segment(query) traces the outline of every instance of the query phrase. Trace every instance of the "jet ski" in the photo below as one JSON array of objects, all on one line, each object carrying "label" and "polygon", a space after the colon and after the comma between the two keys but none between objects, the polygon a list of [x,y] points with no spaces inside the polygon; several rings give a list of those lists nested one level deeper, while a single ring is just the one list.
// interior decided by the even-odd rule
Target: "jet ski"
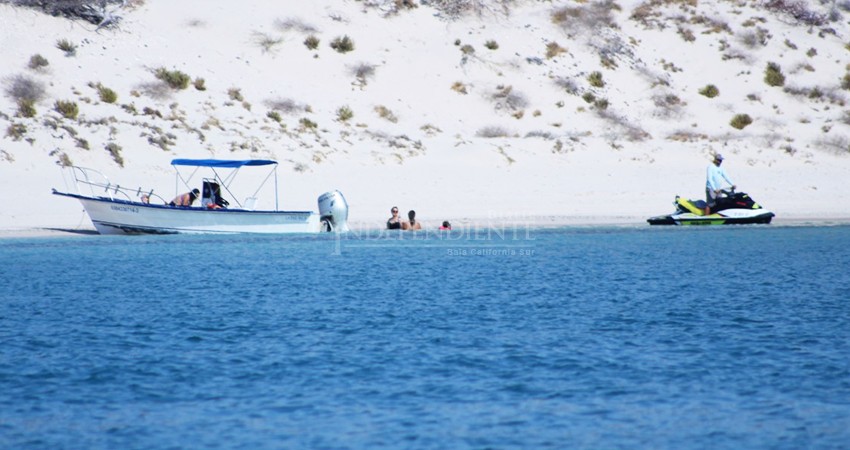
[{"label": "jet ski", "polygon": [[770,223],[775,214],[759,205],[747,194],[742,192],[724,191],[722,195],[716,199],[716,203],[710,210],[708,215],[705,214],[706,201],[700,200],[689,200],[676,196],[674,203],[676,211],[667,215],[651,217],[646,221],[651,225],[712,225],[735,224],[766,224]]}]

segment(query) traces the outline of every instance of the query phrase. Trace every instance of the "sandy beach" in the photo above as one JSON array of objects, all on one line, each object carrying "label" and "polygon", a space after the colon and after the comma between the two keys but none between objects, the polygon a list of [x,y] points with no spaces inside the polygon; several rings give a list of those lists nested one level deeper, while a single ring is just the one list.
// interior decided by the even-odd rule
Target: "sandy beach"
[{"label": "sandy beach", "polygon": [[[619,9],[603,8],[601,2],[516,2],[506,9],[484,1],[477,10],[449,11],[431,3],[405,7],[391,1],[256,1],[247,6],[224,0],[171,2],[146,0],[109,5],[117,24],[103,27],[1,2],[0,7],[0,199],[0,237],[90,236],[94,229],[78,201],[52,195],[52,189],[68,189],[61,166],[71,164],[99,170],[114,184],[175,195],[172,158],[273,159],[280,162],[280,195],[284,209],[315,210],[319,194],[338,188],[349,200],[351,224],[358,229],[381,228],[392,206],[414,211],[428,229],[448,220],[458,226],[516,223],[539,227],[573,225],[644,225],[647,217],[671,212],[675,195],[703,198],[706,168],[715,152],[725,155],[724,166],[739,188],[776,213],[775,225],[833,224],[850,222],[850,116],[847,112],[850,27],[845,10],[831,16],[828,6],[808,5],[818,23],[753,1],[738,4],[701,2],[695,7],[623,0]],[[185,88],[172,88],[156,75],[159,70],[178,71],[192,79]],[[775,86],[765,81],[771,63],[780,69],[784,83]],[[36,92],[31,116],[20,109],[22,94]],[[78,113],[71,118],[58,109],[57,102],[74,103]],[[752,122],[739,129],[731,125],[733,117],[746,114]],[[706,95],[708,85],[717,88],[718,96]],[[344,36],[353,48],[340,51]]]}]

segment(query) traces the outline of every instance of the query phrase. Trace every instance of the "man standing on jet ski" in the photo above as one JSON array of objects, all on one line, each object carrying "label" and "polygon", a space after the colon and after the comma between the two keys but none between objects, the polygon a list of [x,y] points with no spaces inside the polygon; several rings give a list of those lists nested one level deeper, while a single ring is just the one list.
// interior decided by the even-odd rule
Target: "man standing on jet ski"
[{"label": "man standing on jet ski", "polygon": [[736,187],[724,169],[720,167],[724,157],[719,153],[714,155],[713,163],[707,167],[706,190],[706,199],[707,205],[705,208],[705,215],[710,215],[710,210],[716,203],[718,197],[722,191],[724,181],[730,186],[733,191]]}]

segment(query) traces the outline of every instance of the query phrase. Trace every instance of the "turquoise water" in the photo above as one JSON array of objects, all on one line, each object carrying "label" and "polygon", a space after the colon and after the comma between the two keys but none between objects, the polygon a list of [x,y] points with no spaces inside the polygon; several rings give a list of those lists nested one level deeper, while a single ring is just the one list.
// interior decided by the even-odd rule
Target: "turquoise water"
[{"label": "turquoise water", "polygon": [[85,237],[0,240],[0,448],[748,448],[849,448],[850,430],[850,227],[748,226],[707,228],[574,228],[555,230],[461,230],[448,234],[355,233],[339,240],[326,236],[231,236]]}]

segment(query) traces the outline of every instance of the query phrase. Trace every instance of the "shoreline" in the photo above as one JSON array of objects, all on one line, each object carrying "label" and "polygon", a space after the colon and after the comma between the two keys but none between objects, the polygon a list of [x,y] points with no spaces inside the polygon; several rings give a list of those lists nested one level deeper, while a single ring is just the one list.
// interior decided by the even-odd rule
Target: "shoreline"
[{"label": "shoreline", "polygon": [[[504,219],[460,219],[452,222],[454,230],[487,229],[509,229],[547,230],[563,228],[644,228],[650,228],[645,219],[631,216],[542,216],[538,217]],[[92,226],[87,227],[42,227],[0,228],[0,241],[10,239],[81,237],[101,236]],[[850,225],[850,216],[839,216],[833,217],[819,216],[807,217],[797,216],[795,217],[777,218],[768,226],[777,227],[825,227]],[[351,233],[376,232],[385,231],[381,222],[367,222],[350,222]],[[429,224],[422,231],[428,232],[437,231],[439,223]],[[654,228],[677,228],[674,226],[655,226]]]}]

